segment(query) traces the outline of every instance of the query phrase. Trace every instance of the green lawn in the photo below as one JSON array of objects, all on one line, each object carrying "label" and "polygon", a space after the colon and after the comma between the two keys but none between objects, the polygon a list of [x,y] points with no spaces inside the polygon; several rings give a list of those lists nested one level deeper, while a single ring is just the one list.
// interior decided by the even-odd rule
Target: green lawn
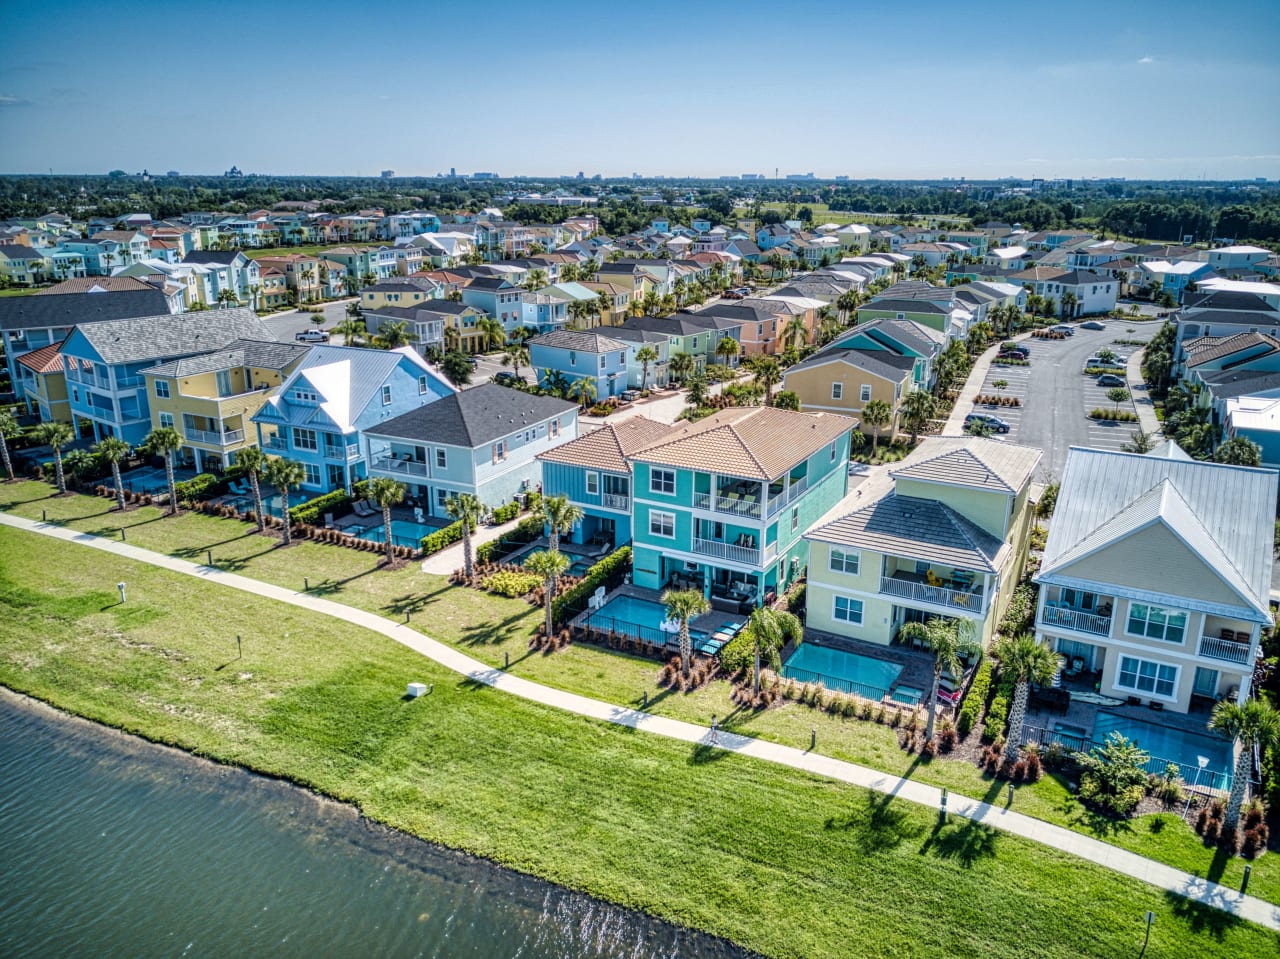
[{"label": "green lawn", "polygon": [[[6,630],[0,649],[0,682],[80,714],[209,756],[296,781],[360,806],[367,815],[435,842],[476,852],[534,874],[724,936],[768,955],[817,957],[857,955],[1107,957],[1137,953],[1147,908],[1157,913],[1149,956],[1274,956],[1278,936],[1078,860],[969,822],[938,825],[932,812],[789,770],[573,717],[462,680],[379,635],[197,580],[16,530],[0,529],[0,614]],[[408,679],[435,683],[434,694],[413,702],[401,696]],[[129,583],[129,603],[117,604],[116,581]],[[235,632],[244,636],[243,658],[236,657]]]},{"label": "green lawn", "polygon": [[[511,672],[528,679],[614,703],[638,706],[647,692],[650,712],[707,725],[714,715],[726,729],[806,749],[813,729],[817,731],[819,752],[977,797],[994,797],[998,787],[970,762],[940,758],[925,764],[898,748],[896,731],[872,722],[835,717],[792,702],[761,712],[743,710],[730,701],[728,683],[717,682],[693,694],[673,694],[657,685],[657,663],[584,644],[551,655],[529,652],[527,640],[540,621],[540,610],[525,603],[449,586],[445,578],[423,574],[415,563],[392,573],[378,569],[380,556],[304,541],[287,550],[274,549],[272,540],[254,535],[250,525],[191,513],[168,519],[151,507],[116,514],[112,501],[84,495],[50,499],[48,484],[28,482],[0,486],[0,507],[31,518],[48,517],[80,530],[117,538],[122,525],[129,543],[204,563],[208,549],[220,567],[280,585],[301,589],[305,575],[315,594],[400,620],[406,611],[433,637],[456,646],[489,665],[503,666],[509,656]],[[1240,859],[1215,864],[1213,854],[1176,815],[1148,816],[1118,825],[1088,814],[1059,779],[1047,777],[1035,785],[1018,788],[1013,808],[1199,875],[1214,874],[1224,884],[1239,888],[1244,864]],[[1268,855],[1254,865],[1249,893],[1280,904],[1280,859]]]},{"label": "green lawn", "polygon": [[9,288],[0,290],[0,297],[11,296],[22,296],[31,295],[39,292],[39,288]]},{"label": "green lawn", "polygon": [[309,256],[314,256],[323,250],[330,249],[340,246],[347,246],[359,249],[378,247],[386,244],[371,242],[344,242],[319,245],[306,245],[269,248],[245,248],[241,250],[248,258],[253,259],[270,256],[279,256],[291,254],[299,254]]}]

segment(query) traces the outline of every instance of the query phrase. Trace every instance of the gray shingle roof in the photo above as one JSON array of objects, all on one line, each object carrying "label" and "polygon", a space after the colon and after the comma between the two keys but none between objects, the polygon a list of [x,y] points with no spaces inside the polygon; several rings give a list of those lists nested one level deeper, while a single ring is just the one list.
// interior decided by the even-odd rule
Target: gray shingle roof
[{"label": "gray shingle roof", "polygon": [[911,357],[901,356],[885,351],[878,351],[854,349],[841,349],[817,354],[794,366],[787,371],[787,375],[830,363],[843,363],[867,372],[894,383],[900,383],[909,376],[915,364],[915,359]]},{"label": "gray shingle roof", "polygon": [[626,344],[613,338],[594,331],[580,331],[561,329],[532,337],[527,342],[530,346],[541,345],[553,348],[573,350],[578,352],[598,354],[626,349]]},{"label": "gray shingle roof", "polygon": [[1280,371],[1253,370],[1247,369],[1229,369],[1198,374],[1215,399],[1220,400],[1280,388]]},{"label": "gray shingle roof", "polygon": [[892,477],[958,485],[1015,495],[1034,473],[1042,457],[1039,449],[978,437],[935,437],[929,439],[898,468],[890,471]]},{"label": "gray shingle roof", "polygon": [[124,318],[167,314],[168,304],[163,292],[155,289],[93,293],[74,293],[52,296],[25,296],[0,298],[0,330],[39,329],[74,326]]},{"label": "gray shingle roof", "polygon": [[469,448],[477,448],[521,429],[576,409],[575,403],[548,396],[538,396],[494,384],[484,384],[450,395],[366,430],[369,434]]},{"label": "gray shingle roof", "polygon": [[251,367],[265,369],[282,370],[295,360],[305,355],[313,347],[303,344],[242,339],[229,343],[216,351],[183,358],[158,365],[141,372],[174,377],[188,376],[236,367]]},{"label": "gray shingle roof", "polygon": [[163,314],[89,323],[80,327],[80,331],[107,364],[134,362],[142,360],[189,356],[217,349],[236,339],[273,340],[270,330],[251,309],[234,308],[183,314]]}]

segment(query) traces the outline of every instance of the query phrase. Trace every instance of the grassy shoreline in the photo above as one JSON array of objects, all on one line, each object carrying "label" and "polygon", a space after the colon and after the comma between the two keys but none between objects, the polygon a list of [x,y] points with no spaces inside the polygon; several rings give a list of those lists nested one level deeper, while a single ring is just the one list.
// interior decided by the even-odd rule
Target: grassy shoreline
[{"label": "grassy shoreline", "polygon": [[[35,519],[47,510],[49,518],[72,528],[117,539],[123,527],[131,544],[201,562],[209,549],[219,567],[290,588],[301,588],[301,576],[308,575],[314,594],[398,620],[411,613],[415,622],[430,622],[431,635],[490,665],[501,666],[510,658],[510,672],[546,685],[624,705],[639,706],[646,693],[650,712],[709,726],[713,714],[726,730],[807,749],[811,730],[817,729],[819,752],[971,796],[991,799],[1000,786],[967,761],[942,758],[922,764],[899,748],[894,730],[859,720],[839,718],[791,702],[759,713],[741,709],[729,700],[727,683],[715,683],[693,694],[674,695],[656,684],[657,665],[652,661],[589,646],[574,646],[550,656],[528,651],[527,639],[540,620],[539,611],[525,603],[449,587],[444,577],[423,575],[414,564],[393,573],[378,568],[379,556],[308,542],[280,551],[242,522],[192,514],[166,519],[153,507],[115,513],[112,501],[88,496],[50,497],[47,483],[0,484],[0,508]],[[1245,861],[1218,859],[1174,812],[1117,823],[1095,816],[1079,804],[1063,780],[1048,775],[1035,785],[1018,787],[1014,809],[1238,889]],[[1280,858],[1268,855],[1253,864],[1250,894],[1280,904]]]}]

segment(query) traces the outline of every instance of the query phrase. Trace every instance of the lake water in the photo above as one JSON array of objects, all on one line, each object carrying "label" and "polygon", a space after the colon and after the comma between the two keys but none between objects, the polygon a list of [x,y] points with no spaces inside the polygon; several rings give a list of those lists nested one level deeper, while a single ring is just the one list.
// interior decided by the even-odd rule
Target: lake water
[{"label": "lake water", "polygon": [[5,878],[0,904],[0,955],[10,958],[51,956],[210,957],[258,956],[287,957],[626,957],[632,959],[741,957],[745,953],[721,940],[677,928],[363,821],[350,807],[325,801],[302,789],[168,750],[55,712],[0,691],[0,856]]}]

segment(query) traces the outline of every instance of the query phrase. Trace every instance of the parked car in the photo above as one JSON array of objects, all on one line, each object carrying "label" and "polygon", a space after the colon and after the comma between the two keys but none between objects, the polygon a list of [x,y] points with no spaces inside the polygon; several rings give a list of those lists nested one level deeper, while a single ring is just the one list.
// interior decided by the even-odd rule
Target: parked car
[{"label": "parked car", "polygon": [[1029,360],[1029,354],[1023,351],[1011,350],[998,353],[996,360],[997,362],[1009,360],[1024,361]]},{"label": "parked car", "polygon": [[739,300],[744,298],[743,294],[736,290],[727,290],[722,295],[722,299],[733,300]]},{"label": "parked car", "polygon": [[478,359],[473,355],[468,355],[467,359],[472,369],[478,368]]},{"label": "parked car", "polygon": [[848,477],[865,476],[870,474],[870,468],[867,464],[850,461],[848,468]]},{"label": "parked car", "polygon": [[1105,330],[1105,324],[1096,320],[1090,320],[1080,324],[1081,329],[1096,330]]},{"label": "parked car", "polygon": [[325,343],[329,342],[330,337],[328,332],[317,328],[312,328],[300,332],[295,335],[295,340],[299,342],[312,343]]},{"label": "parked car", "polygon": [[511,387],[520,383],[521,379],[512,372],[508,371],[500,371],[494,377],[494,383],[498,385]]},{"label": "parked car", "polygon": [[1105,373],[1098,376],[1096,384],[1101,387],[1122,387],[1127,385],[1124,377],[1116,374],[1109,373]]},{"label": "parked car", "polygon": [[1002,348],[1000,352],[1003,354],[1020,354],[1025,359],[1029,359],[1031,351],[1029,347],[1021,344],[1011,345]]},{"label": "parked car", "polygon": [[1009,433],[1011,425],[996,415],[985,413],[971,413],[965,417],[964,425],[967,429],[975,424],[983,425],[998,433]]},{"label": "parked car", "polygon": [[1050,328],[1052,332],[1062,333],[1068,336],[1073,336],[1075,331],[1073,327],[1067,324],[1059,324]]},{"label": "parked car", "polygon": [[1128,360],[1126,356],[1118,355],[1111,359],[1105,359],[1095,354],[1089,357],[1085,362],[1085,368],[1096,368],[1122,370],[1126,368]]}]

